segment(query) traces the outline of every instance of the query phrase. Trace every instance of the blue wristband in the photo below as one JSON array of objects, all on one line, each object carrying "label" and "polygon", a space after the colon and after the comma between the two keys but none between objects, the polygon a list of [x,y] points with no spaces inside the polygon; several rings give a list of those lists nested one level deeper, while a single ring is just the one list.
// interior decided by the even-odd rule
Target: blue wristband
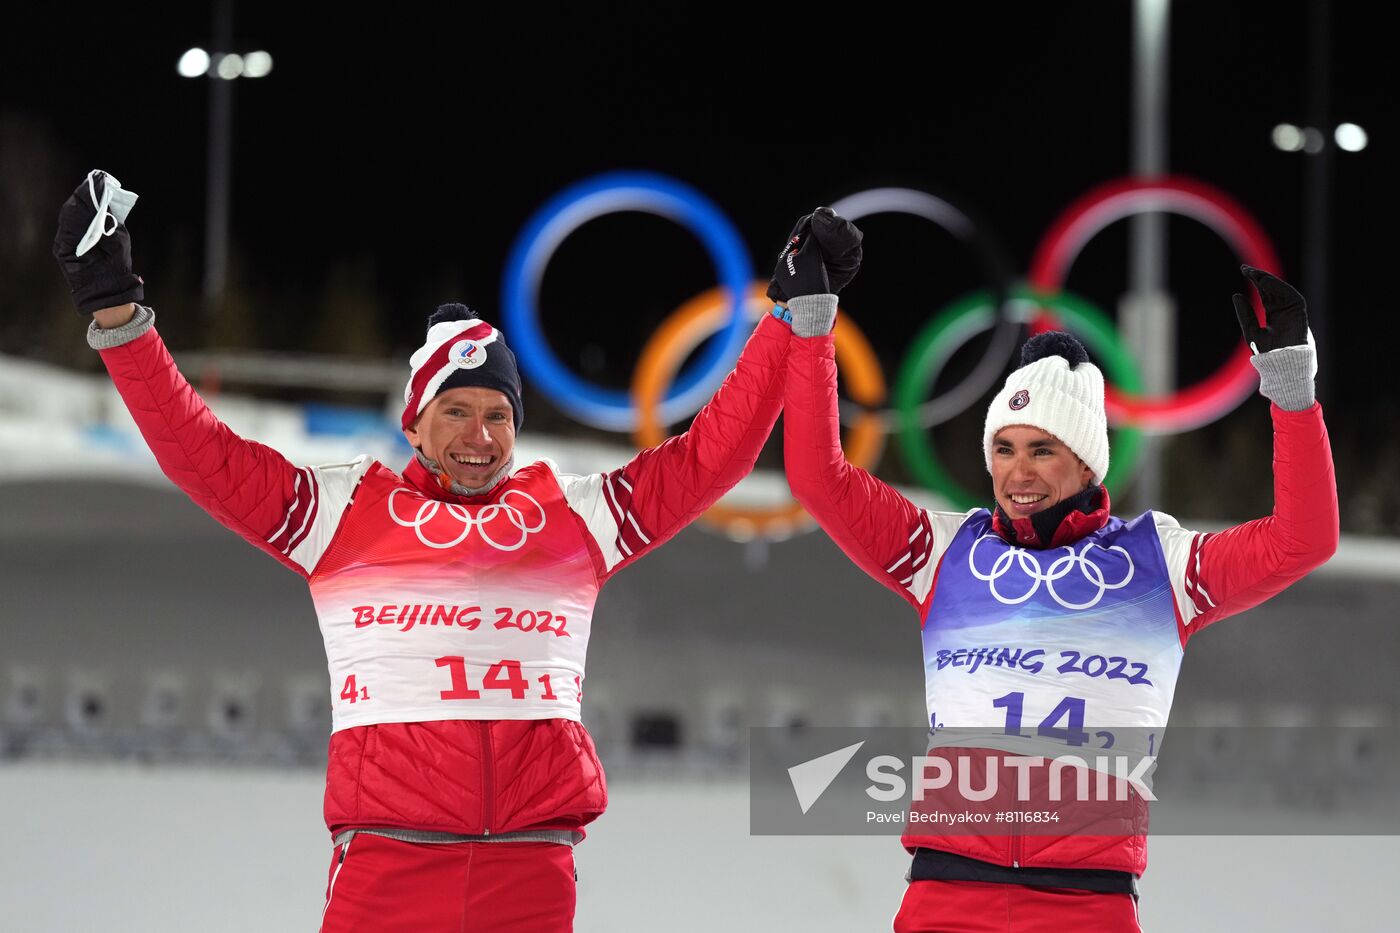
[{"label": "blue wristband", "polygon": [[771,312],[772,316],[792,326],[793,318],[790,310],[775,304]]}]

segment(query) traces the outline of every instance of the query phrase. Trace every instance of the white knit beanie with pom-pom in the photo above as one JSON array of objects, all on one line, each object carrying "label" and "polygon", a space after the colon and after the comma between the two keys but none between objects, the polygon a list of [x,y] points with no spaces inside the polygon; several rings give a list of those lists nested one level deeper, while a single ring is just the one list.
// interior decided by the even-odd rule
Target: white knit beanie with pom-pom
[{"label": "white knit beanie with pom-pom", "polygon": [[1069,447],[1092,471],[1094,484],[1102,483],[1110,464],[1103,374],[1091,362],[1082,344],[1070,334],[1058,331],[1035,335],[1022,348],[1021,366],[1009,375],[1002,389],[989,405],[984,428],[984,452],[987,468],[991,472],[992,442],[998,430],[1013,425],[1029,425],[1050,433]]}]

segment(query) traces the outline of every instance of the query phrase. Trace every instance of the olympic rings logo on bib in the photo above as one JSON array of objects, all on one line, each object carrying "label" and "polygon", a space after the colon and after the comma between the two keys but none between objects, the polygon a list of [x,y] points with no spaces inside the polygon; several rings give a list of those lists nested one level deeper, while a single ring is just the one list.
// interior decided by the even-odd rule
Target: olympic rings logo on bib
[{"label": "olympic rings logo on bib", "polygon": [[[486,544],[500,551],[514,551],[524,546],[530,535],[542,530],[547,522],[544,510],[532,496],[520,490],[507,490],[498,502],[479,507],[474,515],[468,506],[423,498],[413,519],[403,519],[395,508],[395,497],[400,494],[416,495],[401,487],[392,491],[388,499],[388,510],[393,521],[400,526],[413,528],[420,542],[433,549],[448,549],[463,543],[475,529]],[[460,531],[453,528],[454,522],[434,521],[442,509],[462,524]],[[525,500],[534,510],[529,514],[522,508],[510,503],[512,497]],[[427,531],[430,525],[446,534],[431,537]],[[436,540],[437,537],[446,537],[455,531],[456,536],[450,540]],[[537,515],[537,523],[530,522]]]},{"label": "olympic rings logo on bib", "polygon": [[[978,543],[988,538],[1000,540],[996,534],[987,533],[977,539],[969,550],[968,568],[977,579],[989,582],[989,593],[1003,605],[1017,605],[1028,601],[1044,582],[1047,591],[1057,604],[1066,609],[1081,610],[1096,607],[1108,591],[1120,589],[1132,580],[1135,570],[1131,556],[1118,544],[1105,548],[1090,540],[1077,554],[1071,545],[1058,549],[1067,552],[1053,560],[1048,569],[1043,569],[1036,554],[1022,548],[1011,546],[997,556],[989,571],[984,573],[977,568],[975,558]],[[1082,579],[1097,592],[1087,601],[1075,602],[1063,597],[1056,591],[1055,584],[1070,574],[1077,567]],[[997,590],[997,582],[1011,572],[1014,563],[1029,581],[1030,587],[1018,596],[1006,596]],[[1105,570],[1089,558],[1089,552],[1093,547],[1101,551],[1110,559],[1109,571],[1116,565],[1122,574],[1117,582],[1107,582]],[[1121,560],[1113,557],[1115,551],[1122,555]],[[1127,569],[1123,573],[1121,565],[1125,560]]]}]

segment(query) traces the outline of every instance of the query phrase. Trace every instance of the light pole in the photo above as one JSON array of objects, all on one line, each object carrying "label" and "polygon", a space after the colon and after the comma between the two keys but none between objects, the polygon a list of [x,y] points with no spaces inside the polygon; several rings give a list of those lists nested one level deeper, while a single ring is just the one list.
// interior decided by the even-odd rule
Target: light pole
[{"label": "light pole", "polygon": [[1363,128],[1353,123],[1332,124],[1330,112],[1330,67],[1331,33],[1330,11],[1326,0],[1314,0],[1310,7],[1309,28],[1309,90],[1307,108],[1309,126],[1278,124],[1271,133],[1273,145],[1282,151],[1303,153],[1306,157],[1303,197],[1303,257],[1301,286],[1307,298],[1309,323],[1316,340],[1319,360],[1317,387],[1319,397],[1329,400],[1330,367],[1325,363],[1329,348],[1331,191],[1335,151],[1360,152],[1367,146],[1368,136]]},{"label": "light pole", "polygon": [[205,316],[212,315],[225,289],[227,270],[232,123],[233,81],[241,77],[262,78],[272,71],[272,56],[264,50],[240,54],[226,51],[232,44],[232,0],[216,0],[213,36],[214,53],[192,47],[182,55],[177,64],[177,70],[184,78],[210,78],[208,149],[207,153],[205,262],[202,293]]},{"label": "light pole", "polygon": [[[1131,218],[1129,237],[1130,262],[1128,290],[1120,302],[1120,318],[1126,340],[1143,369],[1143,388],[1146,395],[1167,395],[1174,388],[1176,332],[1175,304],[1167,288],[1167,221],[1162,213],[1150,212]],[[1142,180],[1164,175],[1168,171],[1169,135],[1168,112],[1170,0],[1135,0],[1133,18],[1133,47],[1132,172]],[[1136,500],[1148,508],[1161,502],[1162,476],[1162,439],[1150,434],[1143,439],[1142,456],[1134,490]]]}]

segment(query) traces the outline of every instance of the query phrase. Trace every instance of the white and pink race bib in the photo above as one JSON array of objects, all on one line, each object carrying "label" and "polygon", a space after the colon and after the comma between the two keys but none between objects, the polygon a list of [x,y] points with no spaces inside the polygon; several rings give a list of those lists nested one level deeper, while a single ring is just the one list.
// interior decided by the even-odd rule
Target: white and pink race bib
[{"label": "white and pink race bib", "polygon": [[555,474],[545,464],[533,464],[512,475],[504,492],[488,505],[466,505],[429,499],[392,473],[376,465],[367,472],[325,552],[310,575],[310,586],[325,644],[331,678],[334,730],[376,723],[457,719],[578,719],[587,642],[600,581],[580,520],[570,509]]}]

